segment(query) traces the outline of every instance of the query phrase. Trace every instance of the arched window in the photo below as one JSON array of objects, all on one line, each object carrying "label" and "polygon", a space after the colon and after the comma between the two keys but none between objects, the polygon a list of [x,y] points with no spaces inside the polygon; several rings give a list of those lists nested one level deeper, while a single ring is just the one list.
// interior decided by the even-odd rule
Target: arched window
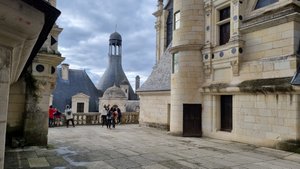
[{"label": "arched window", "polygon": [[255,8],[256,9],[258,9],[269,5],[275,3],[279,1],[280,0],[258,0],[256,5]]}]

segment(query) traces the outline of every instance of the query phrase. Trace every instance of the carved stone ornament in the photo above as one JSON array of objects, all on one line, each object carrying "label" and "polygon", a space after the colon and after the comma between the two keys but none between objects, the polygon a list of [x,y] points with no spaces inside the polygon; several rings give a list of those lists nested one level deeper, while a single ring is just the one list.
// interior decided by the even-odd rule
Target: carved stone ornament
[{"label": "carved stone ornament", "polygon": [[239,64],[238,60],[234,60],[236,61],[231,61],[232,71],[234,76],[238,76],[239,74]]},{"label": "carved stone ornament", "polygon": [[0,70],[2,70],[4,68],[8,68],[11,62],[10,58],[11,56],[10,51],[6,48],[0,46]]}]

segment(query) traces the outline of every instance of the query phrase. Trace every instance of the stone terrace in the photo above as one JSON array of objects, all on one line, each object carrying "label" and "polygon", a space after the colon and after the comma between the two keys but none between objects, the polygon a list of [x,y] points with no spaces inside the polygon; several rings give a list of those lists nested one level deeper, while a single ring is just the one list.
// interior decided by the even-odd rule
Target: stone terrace
[{"label": "stone terrace", "polygon": [[167,132],[152,128],[139,127],[138,125],[120,125],[113,129],[109,129],[99,126],[80,126],[65,128],[66,127],[49,128],[49,148],[30,147],[22,149],[7,149],[5,159],[5,169],[27,168],[84,169],[86,168],[91,169],[121,169],[129,168],[138,169],[142,168],[147,169],[187,169],[192,168],[207,169],[216,168],[249,169],[296,169],[300,168],[300,155],[288,152],[238,143],[206,138],[199,138],[177,137],[168,135]]}]

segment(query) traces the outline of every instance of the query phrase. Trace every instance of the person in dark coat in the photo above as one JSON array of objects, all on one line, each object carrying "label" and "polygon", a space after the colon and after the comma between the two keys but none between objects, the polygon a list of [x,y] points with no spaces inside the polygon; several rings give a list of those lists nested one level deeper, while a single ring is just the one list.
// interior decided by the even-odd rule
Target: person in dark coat
[{"label": "person in dark coat", "polygon": [[118,124],[121,124],[121,120],[122,116],[121,110],[118,108],[117,107],[118,119]]}]

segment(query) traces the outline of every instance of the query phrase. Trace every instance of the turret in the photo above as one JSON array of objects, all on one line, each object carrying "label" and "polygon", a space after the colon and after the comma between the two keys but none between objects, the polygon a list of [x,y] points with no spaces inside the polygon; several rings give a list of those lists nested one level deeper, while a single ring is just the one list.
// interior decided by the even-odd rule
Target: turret
[{"label": "turret", "polygon": [[[104,92],[109,88],[115,85],[120,88],[122,84],[128,84],[128,91],[127,91],[129,100],[130,99],[136,99],[136,95],[135,95],[125,74],[122,67],[122,39],[121,35],[117,32],[115,32],[110,35],[109,42],[108,62],[108,66],[100,80],[98,85],[97,88],[103,92]],[[122,86],[124,89],[125,90],[124,86]]]}]

